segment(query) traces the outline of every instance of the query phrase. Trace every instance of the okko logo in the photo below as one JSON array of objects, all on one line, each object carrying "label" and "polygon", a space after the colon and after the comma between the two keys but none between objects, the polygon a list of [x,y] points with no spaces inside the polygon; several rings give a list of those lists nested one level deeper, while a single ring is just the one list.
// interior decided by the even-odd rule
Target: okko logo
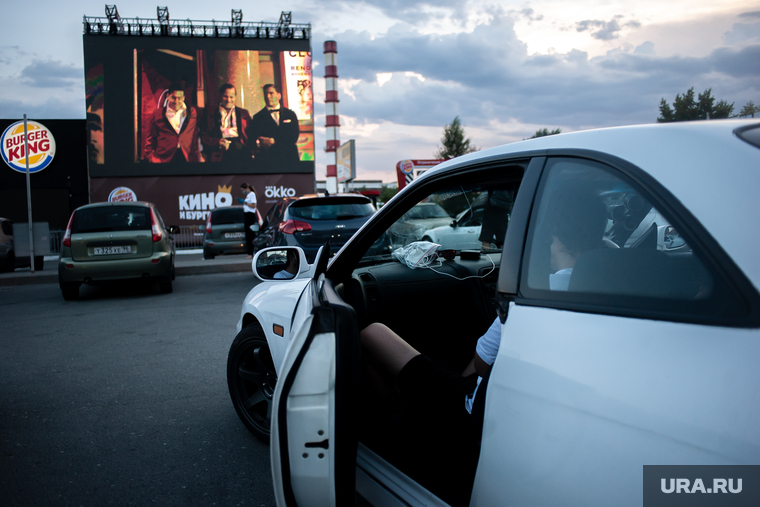
[{"label": "okko logo", "polygon": [[661,481],[661,491],[666,494],[675,493],[730,493],[737,494],[742,492],[742,479],[738,478],[735,483],[733,478],[726,479],[722,478],[712,478],[712,487],[705,487],[704,481],[700,478],[695,479],[692,484],[689,479],[684,478],[672,479],[674,478],[667,479],[663,478]]},{"label": "okko logo", "polygon": [[191,220],[205,220],[212,209],[223,207],[228,207],[232,205],[233,200],[231,193],[231,186],[218,186],[217,193],[212,192],[179,196],[179,209],[180,219]]},{"label": "okko logo", "polygon": [[[56,144],[52,133],[41,123],[27,120],[27,135],[29,155],[28,160],[29,172],[33,173],[41,171],[50,165],[55,155]],[[20,121],[11,125],[5,130],[0,138],[2,156],[7,165],[17,172],[26,173],[27,158],[25,153],[26,147],[24,132],[24,122]]]},{"label": "okko logo", "polygon": [[291,188],[286,188],[282,186],[278,187],[274,186],[266,186],[265,189],[265,198],[274,198],[295,197],[296,193],[295,189]]}]

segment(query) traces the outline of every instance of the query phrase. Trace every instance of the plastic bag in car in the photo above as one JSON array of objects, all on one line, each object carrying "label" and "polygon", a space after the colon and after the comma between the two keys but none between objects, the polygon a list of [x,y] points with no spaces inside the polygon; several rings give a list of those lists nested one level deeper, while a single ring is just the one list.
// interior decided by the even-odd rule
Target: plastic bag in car
[{"label": "plastic bag in car", "polygon": [[399,249],[392,252],[392,257],[406,265],[412,269],[419,267],[426,267],[438,257],[436,251],[441,245],[435,243],[424,241],[418,241],[409,244]]}]

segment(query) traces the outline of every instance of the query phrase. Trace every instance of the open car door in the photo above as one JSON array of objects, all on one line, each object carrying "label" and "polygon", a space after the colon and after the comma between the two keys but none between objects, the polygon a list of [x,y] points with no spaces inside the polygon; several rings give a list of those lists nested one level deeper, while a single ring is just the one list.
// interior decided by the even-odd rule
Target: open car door
[{"label": "open car door", "polygon": [[275,497],[279,507],[336,506],[353,505],[355,496],[355,470],[357,443],[355,407],[361,379],[361,348],[354,309],[341,300],[331,282],[325,278],[324,273],[329,255],[329,247],[325,246],[317,256],[317,269],[301,304],[308,305],[304,310],[310,313],[299,329],[295,329],[286,353],[274,394],[271,428],[271,460]]}]

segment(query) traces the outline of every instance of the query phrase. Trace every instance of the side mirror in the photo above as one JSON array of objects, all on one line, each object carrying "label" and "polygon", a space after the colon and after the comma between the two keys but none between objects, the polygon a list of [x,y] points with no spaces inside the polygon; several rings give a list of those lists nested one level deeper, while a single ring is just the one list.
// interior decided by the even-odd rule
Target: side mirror
[{"label": "side mirror", "polygon": [[272,247],[261,250],[255,254],[252,264],[252,268],[255,275],[263,281],[283,281],[297,278],[300,274],[308,271],[309,267],[304,253],[302,249],[298,247]]},{"label": "side mirror", "polygon": [[174,226],[169,226],[169,233],[172,234],[177,234],[181,231],[179,226],[173,225]]},{"label": "side mirror", "polygon": [[451,226],[449,227],[456,228],[457,226],[457,222],[456,220],[452,220],[449,225]]}]

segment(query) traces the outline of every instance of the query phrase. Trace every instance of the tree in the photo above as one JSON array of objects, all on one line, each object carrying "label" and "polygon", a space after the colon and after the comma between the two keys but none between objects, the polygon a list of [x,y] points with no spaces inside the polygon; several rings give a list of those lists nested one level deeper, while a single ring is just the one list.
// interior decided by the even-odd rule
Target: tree
[{"label": "tree", "polygon": [[749,100],[743,107],[737,115],[741,117],[748,116],[754,117],[754,113],[760,113],[760,106],[755,106],[753,101]]},{"label": "tree", "polygon": [[479,150],[472,143],[471,139],[465,137],[465,133],[458,116],[454,118],[451,124],[445,126],[441,140],[442,146],[438,149],[434,155],[435,158],[444,159],[451,159],[465,154],[474,152]]},{"label": "tree", "polygon": [[383,185],[381,189],[379,194],[378,201],[384,203],[388,201],[398,192],[398,188],[388,185]]},{"label": "tree", "polygon": [[656,122],[688,121],[697,120],[727,118],[731,115],[734,109],[734,103],[729,104],[726,100],[721,100],[716,103],[716,99],[711,95],[711,88],[706,89],[703,93],[698,94],[695,99],[694,87],[692,87],[683,95],[677,94],[672,108],[663,97],[659,105],[660,115]]},{"label": "tree", "polygon": [[543,128],[536,131],[536,133],[528,139],[532,139],[547,136],[559,134],[561,133],[561,128],[557,128],[553,130],[549,131],[547,128]]}]

